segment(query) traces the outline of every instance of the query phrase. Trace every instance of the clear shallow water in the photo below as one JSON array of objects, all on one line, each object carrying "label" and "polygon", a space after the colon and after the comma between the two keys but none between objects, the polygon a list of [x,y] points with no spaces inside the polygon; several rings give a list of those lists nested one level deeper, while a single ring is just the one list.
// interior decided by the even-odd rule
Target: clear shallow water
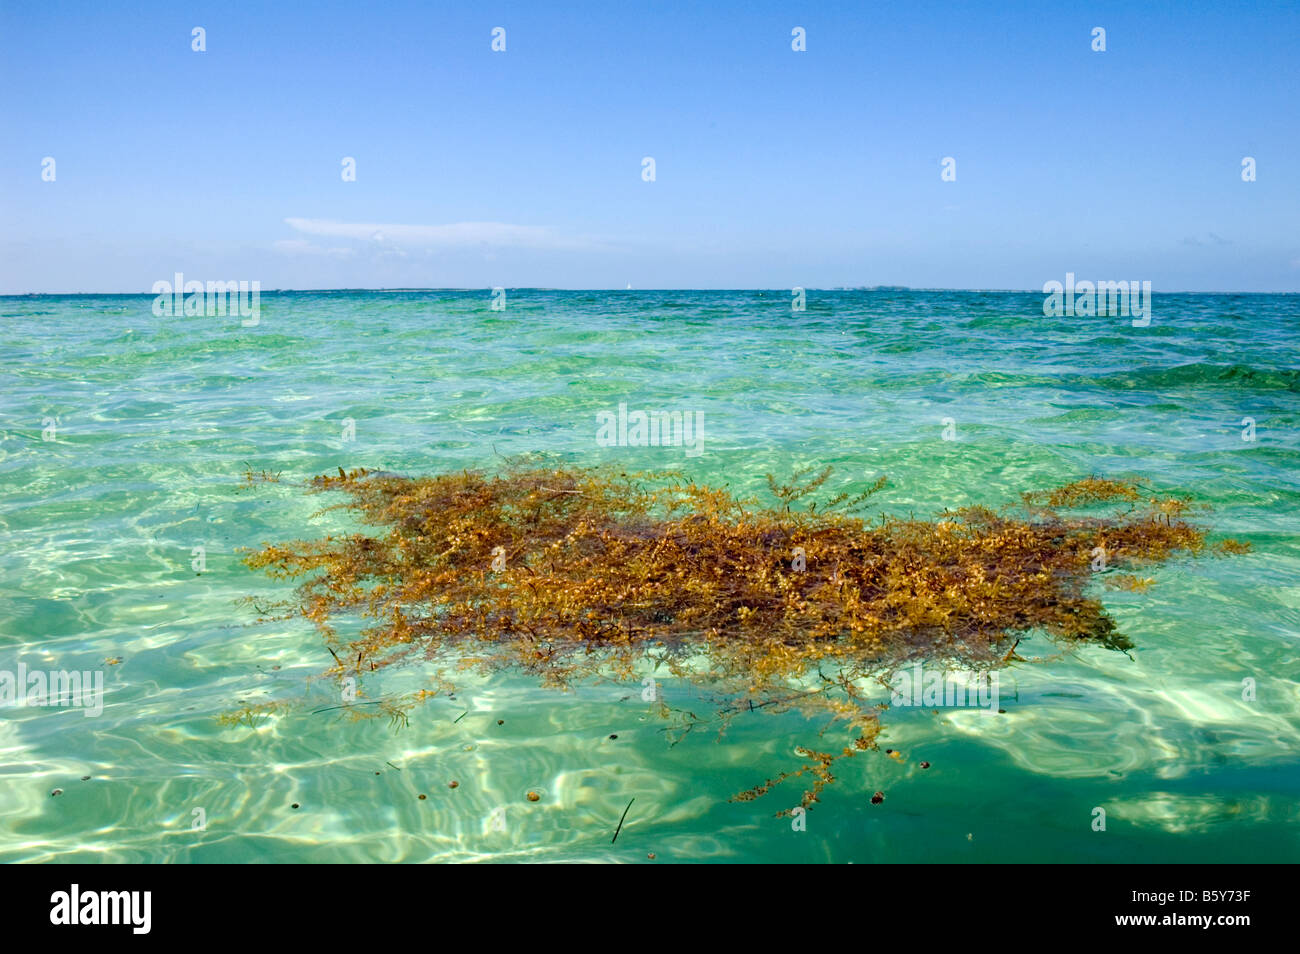
[{"label": "clear shallow water", "polygon": [[[303,861],[499,859],[664,861],[1297,861],[1300,848],[1300,296],[1156,295],[1150,328],[1119,318],[1043,318],[1041,294],[814,291],[800,314],[784,292],[516,292],[494,313],[485,292],[263,294],[257,328],[226,317],[155,318],[148,295],[0,298],[0,669],[102,670],[105,711],[0,707],[0,860]],[[952,709],[890,710],[881,742],[906,754],[901,763],[874,752],[843,764],[801,833],[773,813],[798,801],[797,781],[749,804],[726,798],[796,763],[793,746],[817,743],[821,725],[793,714],[737,719],[724,737],[700,728],[673,747],[634,684],[555,694],[516,677],[461,678],[456,700],[438,699],[412,711],[407,729],[312,710],[338,702],[336,686],[316,678],[331,661],[319,638],[303,624],[257,624],[242,595],[283,596],[288,588],[242,567],[238,548],[324,533],[341,518],[309,519],[321,503],[287,482],[345,465],[416,473],[493,465],[499,456],[541,451],[570,463],[682,468],[699,478],[758,493],[765,473],[831,463],[836,487],[853,488],[888,473],[881,509],[927,515],[945,506],[991,503],[1090,474],[1140,476],[1214,506],[1213,528],[1253,543],[1252,555],[1167,564],[1148,593],[1101,592],[1136,647],[1130,657],[1098,648],[1002,674],[1002,716]],[[705,451],[597,446],[596,412],[635,409],[704,412]],[[252,702],[292,702],[253,727],[220,725],[218,716]],[[365,684],[370,699],[421,684],[410,670]],[[697,710],[709,703],[686,685],[662,683],[668,703]],[[285,484],[240,486],[248,468],[283,472]],[[1093,808],[1106,808],[1107,831],[1092,831]],[[192,547],[206,547],[204,572],[191,569]],[[636,797],[616,844],[609,841],[630,798]],[[1256,420],[1256,441],[1242,441],[1243,417]],[[1244,678],[1256,680],[1257,700],[1242,700]],[[196,807],[206,812],[206,830],[191,830]]]}]

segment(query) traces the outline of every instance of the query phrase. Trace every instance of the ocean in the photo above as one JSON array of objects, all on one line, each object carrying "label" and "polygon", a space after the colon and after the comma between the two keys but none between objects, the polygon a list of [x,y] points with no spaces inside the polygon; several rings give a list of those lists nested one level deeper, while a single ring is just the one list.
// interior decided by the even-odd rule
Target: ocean
[{"label": "ocean", "polygon": [[[1109,314],[1045,314],[1043,293],[808,289],[802,311],[789,291],[263,291],[255,324],[237,315],[155,315],[153,295],[0,297],[0,674],[75,672],[103,690],[84,706],[0,698],[0,861],[281,862],[413,861],[826,862],[1296,862],[1300,851],[1300,295],[1154,294],[1148,324]],[[436,696],[401,721],[350,718],[323,672],[333,663],[319,635],[302,620],[260,622],[256,606],[290,595],[292,586],[244,567],[245,547],[325,535],[348,520],[301,486],[312,475],[358,466],[411,474],[497,468],[516,454],[572,465],[675,471],[761,498],[768,475],[832,466],[829,489],[858,490],[887,474],[875,510],[929,517],[948,507],[1000,504],[1089,475],[1137,478],[1210,507],[1197,521],[1254,547],[1250,554],[1176,559],[1150,571],[1151,589],[1096,591],[1135,648],[1125,653],[1090,645],[1068,652],[1031,635],[1019,652],[1044,658],[1001,671],[1000,714],[959,706],[894,708],[883,714],[882,749],[837,764],[837,778],[799,827],[776,813],[798,802],[797,780],[748,803],[730,797],[800,762],[795,746],[823,744],[824,718],[762,713],[680,736],[643,698],[639,681],[554,691],[519,675],[458,673],[456,697]],[[412,666],[362,679],[363,700],[412,689],[429,675]],[[704,711],[713,701],[704,689],[664,678],[662,699],[681,711]],[[279,474],[279,482],[246,483],[245,473]],[[665,422],[652,441],[638,421]]]}]

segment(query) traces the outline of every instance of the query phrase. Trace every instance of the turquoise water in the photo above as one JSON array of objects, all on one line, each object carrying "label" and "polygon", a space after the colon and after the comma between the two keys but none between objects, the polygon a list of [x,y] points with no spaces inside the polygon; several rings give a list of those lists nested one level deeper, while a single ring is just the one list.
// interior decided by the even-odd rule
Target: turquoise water
[{"label": "turquoise water", "polygon": [[[0,669],[100,671],[105,684],[100,716],[69,707],[0,707],[0,861],[650,860],[665,861],[1292,861],[1300,859],[1300,354],[1300,296],[1156,295],[1150,328],[1115,317],[1044,318],[1039,293],[810,292],[806,312],[793,312],[787,292],[517,292],[496,312],[486,292],[264,293],[256,327],[228,317],[154,317],[149,296],[0,297],[0,411]],[[636,684],[554,693],[515,676],[457,677],[458,693],[412,710],[407,728],[341,714],[335,684],[317,677],[333,660],[304,623],[259,623],[240,596],[284,597],[289,587],[243,568],[239,548],[321,534],[347,523],[291,482],[344,465],[420,473],[494,464],[526,451],[572,463],[681,468],[701,479],[759,493],[765,473],[831,464],[835,486],[858,490],[881,472],[891,479],[879,508],[927,515],[947,505],[992,504],[1089,474],[1140,476],[1213,506],[1213,529],[1252,542],[1251,555],[1170,562],[1149,592],[1098,591],[1136,648],[1128,655],[1096,648],[1002,673],[1001,716],[955,708],[888,711],[882,741],[905,759],[873,753],[843,763],[801,832],[773,814],[798,802],[797,782],[747,804],[726,799],[797,762],[795,745],[818,745],[822,723],[791,714],[736,719],[725,735],[699,728],[673,746]],[[628,408],[703,413],[703,448],[599,446],[596,414]],[[423,685],[428,675],[410,670],[371,677],[361,689],[370,700]],[[700,712],[711,700],[670,679],[660,684],[667,703]],[[274,701],[286,704],[247,725],[221,725],[220,714]],[[284,472],[281,484],[241,485],[248,469]],[[1049,653],[1050,645],[1031,639],[1021,652]],[[1093,831],[1095,808],[1106,810],[1106,831]]]}]

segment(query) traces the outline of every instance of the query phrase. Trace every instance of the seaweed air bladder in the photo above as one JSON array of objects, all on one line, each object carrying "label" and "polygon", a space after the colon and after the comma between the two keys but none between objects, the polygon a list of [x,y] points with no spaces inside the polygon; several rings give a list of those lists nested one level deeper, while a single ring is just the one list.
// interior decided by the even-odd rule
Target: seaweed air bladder
[{"label": "seaweed air bladder", "polygon": [[[1015,642],[1033,630],[1068,646],[1089,641],[1120,651],[1132,646],[1089,589],[1100,557],[1108,569],[1139,569],[1207,550],[1206,531],[1188,520],[1185,501],[1148,491],[1140,482],[1089,478],[1053,490],[1028,492],[1003,510],[976,507],[942,513],[932,520],[860,517],[885,478],[855,494],[824,495],[830,471],[799,474],[787,484],[768,477],[770,499],[764,503],[675,474],[515,465],[495,474],[468,471],[413,478],[358,469],[314,478],[310,492],[344,495],[332,508],[351,510],[370,531],[267,546],[246,556],[246,564],[280,578],[302,578],[292,611],[317,625],[336,663],[328,673],[341,679],[401,664],[524,672],[559,690],[590,679],[634,680],[651,668],[716,692],[725,702],[721,718],[753,710],[828,712],[845,739],[836,752],[799,749],[808,762],[735,797],[747,801],[790,777],[811,776],[800,805],[810,808],[828,782],[834,760],[875,748],[881,708],[871,695],[891,673],[918,660],[988,671],[1020,662]],[[334,623],[365,620],[359,638],[343,644]],[[444,681],[415,695],[409,706],[450,686]],[[1214,549],[1237,553],[1243,546],[1226,540]]]}]

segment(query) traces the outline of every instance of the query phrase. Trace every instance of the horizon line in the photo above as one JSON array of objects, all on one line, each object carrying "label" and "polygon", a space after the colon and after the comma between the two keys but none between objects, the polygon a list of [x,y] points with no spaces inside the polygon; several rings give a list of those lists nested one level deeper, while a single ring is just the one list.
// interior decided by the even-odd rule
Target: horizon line
[{"label": "horizon line", "polygon": [[[865,286],[800,286],[695,288],[691,287],[649,286],[643,288],[531,286],[403,286],[381,287],[281,288],[258,289],[259,293],[344,293],[367,292],[402,293],[447,292],[491,292],[494,288],[503,287],[508,291],[573,292],[774,292],[791,293],[793,287],[800,287],[807,291],[830,292],[946,292],[1017,294],[1047,294],[1044,290],[1033,288],[1000,288],[879,285]],[[1,298],[63,297],[157,297],[161,294],[177,294],[159,292],[113,291],[64,292],[31,291],[24,292],[0,293]],[[1253,291],[1229,289],[1209,290],[1152,290],[1152,295],[1300,295],[1300,290],[1270,291]]]}]

